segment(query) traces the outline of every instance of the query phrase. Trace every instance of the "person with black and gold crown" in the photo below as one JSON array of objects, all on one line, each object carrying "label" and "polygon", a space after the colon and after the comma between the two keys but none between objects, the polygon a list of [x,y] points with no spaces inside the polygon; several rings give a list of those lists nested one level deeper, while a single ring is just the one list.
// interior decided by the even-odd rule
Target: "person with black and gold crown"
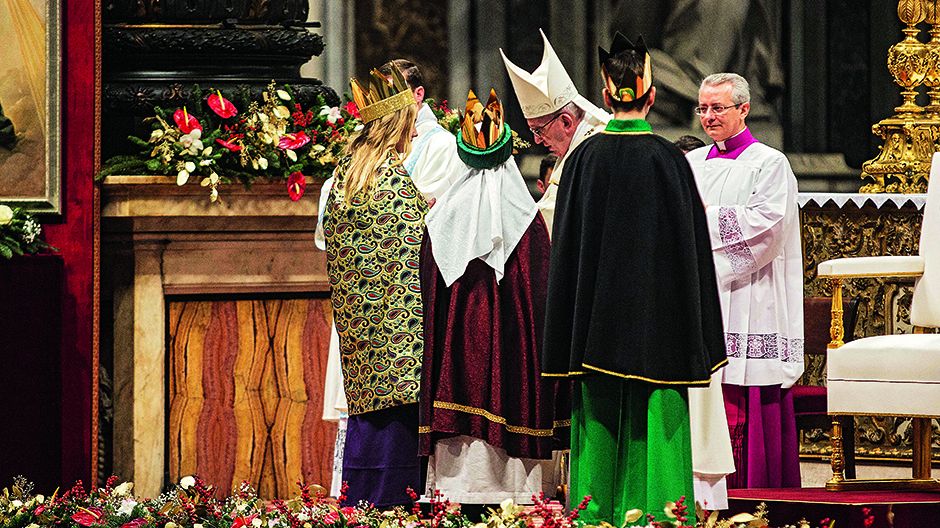
[{"label": "person with black and gold crown", "polygon": [[512,156],[512,132],[503,119],[503,107],[492,90],[485,106],[471,90],[457,139],[458,154],[466,165],[451,187],[439,198],[426,217],[427,233],[421,251],[421,276],[424,311],[425,348],[420,403],[420,453],[429,456],[427,491],[440,490],[448,499],[465,504],[497,504],[508,498],[518,503],[531,503],[533,495],[543,491],[554,494],[552,451],[560,436],[567,436],[567,407],[556,419],[555,381],[541,378],[539,364],[550,244],[545,224]]},{"label": "person with black and gold crown", "polygon": [[417,111],[414,96],[397,68],[389,77],[373,69],[368,88],[352,78],[351,91],[363,120],[363,129],[352,139],[334,173],[334,184],[327,198],[323,223],[334,321],[339,338],[341,367],[349,414],[341,478],[348,483],[347,500],[352,505],[364,500],[380,508],[410,503],[406,488],[420,489],[421,473],[417,449],[418,405],[421,361],[423,353],[421,296],[418,263],[427,205],[401,164],[410,149]]},{"label": "person with black and gold crown", "polygon": [[558,189],[548,290],[542,375],[573,378],[570,480],[572,502],[588,494],[593,498],[580,518],[588,524],[648,523],[638,510],[663,521],[665,503],[683,498],[694,512],[692,435],[690,421],[689,387],[709,387],[713,373],[726,363],[717,287],[705,211],[690,168],[680,151],[669,141],[655,134],[645,119],[655,100],[651,60],[641,37],[635,45],[618,33],[609,52],[599,49],[605,103],[615,114],[602,132],[586,139],[568,155]]}]

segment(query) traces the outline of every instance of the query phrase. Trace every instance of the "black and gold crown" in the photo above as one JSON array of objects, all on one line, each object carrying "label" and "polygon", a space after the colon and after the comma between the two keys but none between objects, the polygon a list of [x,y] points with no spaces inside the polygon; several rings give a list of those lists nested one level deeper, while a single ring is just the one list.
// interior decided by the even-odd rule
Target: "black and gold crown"
[{"label": "black and gold crown", "polygon": [[503,106],[492,88],[485,107],[471,89],[468,94],[466,109],[461,121],[461,126],[457,136],[458,154],[463,161],[469,166],[480,169],[492,168],[506,161],[512,155],[512,134],[510,128],[504,121]]},{"label": "black and gold crown", "polygon": [[[645,95],[652,86],[651,58],[642,36],[638,37],[635,45],[618,31],[615,35],[609,52],[598,46],[602,77],[608,91],[614,99],[623,102],[629,102],[639,99]],[[607,70],[606,64],[608,59],[630,49],[643,57],[644,66],[642,75],[638,75],[628,68],[623,71],[619,78],[613,78]]]},{"label": "black and gold crown", "polygon": [[353,99],[357,106],[363,122],[367,123],[395,112],[412,104],[416,104],[415,98],[404,77],[398,68],[392,66],[391,75],[387,76],[375,68],[371,69],[368,90],[364,89],[361,83],[355,78],[350,79],[350,85]]}]

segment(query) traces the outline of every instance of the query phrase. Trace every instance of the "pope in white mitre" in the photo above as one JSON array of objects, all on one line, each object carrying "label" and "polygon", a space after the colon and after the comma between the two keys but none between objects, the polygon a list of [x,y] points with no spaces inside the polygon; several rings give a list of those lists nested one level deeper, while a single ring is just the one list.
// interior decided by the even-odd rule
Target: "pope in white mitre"
[{"label": "pope in white mitre", "polygon": [[594,134],[603,130],[611,115],[596,106],[579,94],[575,86],[544,33],[540,30],[544,45],[544,49],[541,63],[531,74],[510,61],[500,48],[501,54],[524,116],[536,142],[545,146],[558,157],[549,186],[537,204],[551,236],[557,191],[566,157],[583,141]]}]

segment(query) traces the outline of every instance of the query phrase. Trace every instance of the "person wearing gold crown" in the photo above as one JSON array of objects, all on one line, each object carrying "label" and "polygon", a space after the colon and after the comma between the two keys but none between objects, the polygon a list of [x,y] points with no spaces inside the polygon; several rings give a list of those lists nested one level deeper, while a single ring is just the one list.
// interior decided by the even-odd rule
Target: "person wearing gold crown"
[{"label": "person wearing gold crown", "polygon": [[568,154],[559,186],[549,274],[542,375],[573,378],[570,480],[572,501],[589,494],[593,498],[581,517],[587,524],[648,522],[637,510],[663,520],[663,504],[684,497],[691,506],[693,499],[693,459],[689,387],[709,387],[714,372],[726,363],[716,280],[705,212],[689,165],[674,144],[653,133],[645,118],[655,101],[650,58],[641,37],[635,45],[618,33],[609,51],[599,50],[605,102],[615,114],[603,131],[586,140]]},{"label": "person wearing gold crown", "polygon": [[417,109],[413,95],[397,68],[389,78],[374,69],[367,88],[352,78],[351,90],[365,126],[347,145],[345,155],[334,172],[334,183],[327,199],[323,224],[334,321],[339,339],[341,365],[349,415],[341,478],[349,484],[347,497],[350,504],[364,500],[381,507],[410,503],[406,488],[420,489],[421,474],[417,448],[418,397],[423,350],[421,297],[418,263],[427,205],[401,163],[411,146]]},{"label": "person wearing gold crown", "polygon": [[485,105],[470,91],[456,146],[465,169],[427,214],[427,233],[421,251],[421,277],[424,306],[425,345],[420,406],[420,454],[429,456],[427,491],[441,490],[447,498],[464,504],[497,504],[508,498],[517,503],[531,503],[533,495],[545,491],[552,497],[555,490],[552,461],[553,447],[562,436],[567,437],[568,409],[556,414],[556,381],[541,378],[539,365],[550,242],[544,223],[512,156],[512,132],[503,119],[503,107],[492,90]]},{"label": "person wearing gold crown", "polygon": [[544,218],[549,232],[549,236],[553,236],[553,221],[558,186],[568,154],[587,138],[603,129],[611,116],[580,95],[571,79],[544,33],[540,30],[544,45],[541,64],[530,73],[512,63],[500,48],[500,52],[524,115],[536,142],[544,145],[559,159],[552,174],[550,185],[537,204]]}]

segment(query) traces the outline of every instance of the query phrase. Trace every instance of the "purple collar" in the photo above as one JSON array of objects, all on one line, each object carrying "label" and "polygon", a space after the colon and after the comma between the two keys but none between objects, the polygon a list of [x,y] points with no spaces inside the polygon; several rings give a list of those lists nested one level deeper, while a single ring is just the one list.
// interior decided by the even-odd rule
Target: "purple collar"
[{"label": "purple collar", "polygon": [[735,159],[750,145],[758,142],[749,131],[749,128],[745,127],[741,132],[724,141],[716,141],[711,148],[705,160],[714,158],[731,159]]}]

